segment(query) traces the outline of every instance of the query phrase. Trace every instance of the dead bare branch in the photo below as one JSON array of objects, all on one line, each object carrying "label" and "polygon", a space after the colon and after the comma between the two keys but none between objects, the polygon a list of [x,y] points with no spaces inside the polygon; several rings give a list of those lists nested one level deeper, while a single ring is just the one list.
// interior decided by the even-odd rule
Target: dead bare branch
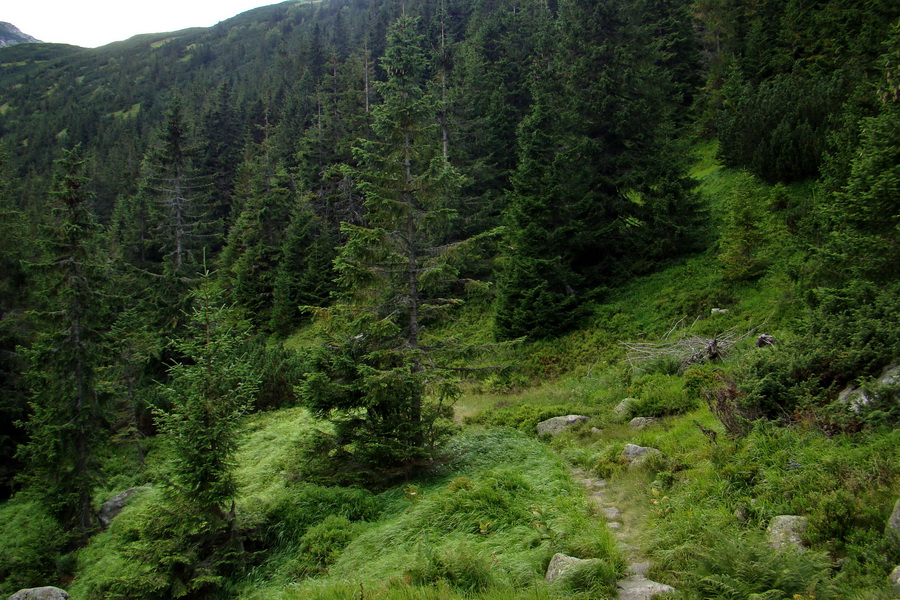
[{"label": "dead bare branch", "polygon": [[633,369],[644,363],[667,359],[679,362],[681,372],[690,366],[719,360],[725,357],[735,345],[747,338],[756,334],[760,326],[755,326],[744,332],[740,332],[734,327],[710,337],[691,335],[675,340],[669,341],[670,336],[687,317],[683,317],[666,333],[661,342],[623,342],[622,346],[627,350],[626,360]]}]

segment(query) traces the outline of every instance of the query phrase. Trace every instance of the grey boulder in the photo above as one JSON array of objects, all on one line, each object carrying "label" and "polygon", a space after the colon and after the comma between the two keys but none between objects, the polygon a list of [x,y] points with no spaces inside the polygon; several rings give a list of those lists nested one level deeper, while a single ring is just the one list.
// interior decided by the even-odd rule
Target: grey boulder
[{"label": "grey boulder", "polygon": [[803,539],[808,523],[807,517],[789,515],[775,516],[771,521],[767,529],[767,540],[769,545],[776,550],[791,548],[802,550],[804,544]]},{"label": "grey boulder", "polygon": [[855,414],[859,413],[866,407],[879,401],[881,397],[878,392],[880,388],[886,388],[891,389],[900,387],[900,364],[893,364],[884,368],[881,374],[874,383],[875,391],[870,390],[865,387],[859,387],[851,385],[841,391],[838,397],[838,404]]},{"label": "grey boulder", "polygon": [[617,415],[625,415],[629,410],[631,406],[636,400],[633,398],[628,397],[621,400],[613,410]]},{"label": "grey boulder", "polygon": [[889,540],[896,546],[900,546],[900,499],[898,499],[894,506],[892,513],[887,522],[885,529],[885,533]]},{"label": "grey boulder", "polygon": [[557,581],[565,579],[568,574],[572,571],[587,565],[600,563],[600,559],[581,559],[569,556],[561,553],[556,553],[552,558],[548,567],[545,577],[547,581]]},{"label": "grey boulder", "polygon": [[641,575],[633,575],[621,580],[618,584],[618,600],[650,600],[660,595],[676,591],[674,587],[652,581]]},{"label": "grey boulder", "polygon": [[658,419],[651,417],[634,417],[629,423],[629,427],[635,429],[643,429],[647,427],[656,423]]},{"label": "grey boulder", "polygon": [[537,435],[556,435],[578,424],[589,421],[589,416],[579,415],[568,415],[564,416],[554,417],[541,422],[537,424]]},{"label": "grey boulder", "polygon": [[127,505],[131,498],[139,493],[148,489],[148,487],[136,487],[123,491],[104,503],[99,512],[98,517],[100,522],[103,527],[108,527],[112,521],[123,509]]},{"label": "grey boulder", "polygon": [[70,598],[69,594],[60,588],[49,586],[44,587],[26,589],[22,589],[10,596],[8,600],[66,600]]},{"label": "grey boulder", "polygon": [[649,447],[645,447],[633,444],[627,444],[624,449],[622,455],[623,458],[629,466],[639,466],[645,463],[650,458],[656,456],[662,456],[662,452],[657,449]]},{"label": "grey boulder", "polygon": [[889,583],[892,585],[895,595],[900,595],[900,566],[896,566],[893,570],[889,576]]}]

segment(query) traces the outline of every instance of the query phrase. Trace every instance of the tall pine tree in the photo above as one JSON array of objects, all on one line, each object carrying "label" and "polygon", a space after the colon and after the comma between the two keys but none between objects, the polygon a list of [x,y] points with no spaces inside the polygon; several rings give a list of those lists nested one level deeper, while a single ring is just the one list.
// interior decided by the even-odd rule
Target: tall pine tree
[{"label": "tall pine tree", "polygon": [[332,337],[316,358],[318,369],[301,386],[304,398],[317,413],[329,416],[335,424],[339,447],[334,451],[365,476],[381,479],[405,474],[428,459],[438,436],[437,423],[457,391],[437,355],[440,345],[427,337],[426,323],[438,312],[456,303],[448,294],[455,279],[451,256],[458,245],[448,245],[446,237],[453,214],[445,205],[459,187],[459,176],[443,158],[436,99],[428,92],[428,60],[417,19],[402,16],[390,30],[383,66],[389,77],[377,87],[384,102],[373,109],[373,139],[362,142],[356,151],[361,167],[356,176],[366,199],[366,225],[343,224],[347,240],[336,261],[343,302],[329,311]]},{"label": "tall pine tree", "polygon": [[105,266],[99,259],[99,230],[89,209],[88,180],[83,176],[84,162],[77,146],[61,159],[53,193],[52,219],[42,238],[43,258],[35,267],[37,280],[47,301],[47,308],[35,314],[40,324],[40,333],[32,346],[24,353],[28,363],[27,377],[32,394],[31,413],[26,425],[29,440],[20,450],[28,465],[27,482],[41,491],[41,497],[56,515],[77,533],[84,535],[93,527],[92,493],[100,475],[97,454],[106,438],[107,424],[106,409],[97,390],[96,372],[100,359],[104,299],[101,293]]},{"label": "tall pine tree", "polygon": [[505,258],[506,272],[499,277],[497,328],[501,337],[542,336],[560,334],[575,323],[583,306],[597,291],[622,281],[627,275],[646,270],[689,247],[687,242],[697,212],[681,151],[672,141],[681,104],[680,87],[672,81],[671,54],[662,51],[664,23],[639,0],[612,0],[600,3],[584,0],[561,0],[554,35],[536,61],[532,76],[533,106],[519,128],[519,162],[509,200]]}]

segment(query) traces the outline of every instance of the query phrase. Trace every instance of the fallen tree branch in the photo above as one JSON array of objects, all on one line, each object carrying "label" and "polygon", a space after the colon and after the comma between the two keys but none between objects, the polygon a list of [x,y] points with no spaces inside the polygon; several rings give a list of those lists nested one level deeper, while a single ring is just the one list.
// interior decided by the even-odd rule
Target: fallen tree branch
[{"label": "fallen tree branch", "polygon": [[[665,359],[678,360],[681,372],[693,365],[716,361],[725,357],[736,344],[755,334],[760,326],[756,326],[740,334],[735,326],[711,337],[706,337],[695,335],[672,341],[652,342],[623,342],[622,345],[627,351],[626,359],[632,368],[647,362]],[[685,318],[681,318],[662,340],[667,340],[672,333]]]}]

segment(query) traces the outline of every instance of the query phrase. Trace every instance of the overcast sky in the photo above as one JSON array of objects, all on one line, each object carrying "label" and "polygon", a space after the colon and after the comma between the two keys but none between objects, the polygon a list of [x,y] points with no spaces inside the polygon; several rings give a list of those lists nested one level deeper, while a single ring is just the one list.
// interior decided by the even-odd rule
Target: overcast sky
[{"label": "overcast sky", "polygon": [[190,27],[208,27],[250,9],[275,3],[280,0],[30,0],[3,0],[0,10],[0,21],[9,22],[25,33],[45,42],[66,43],[86,47],[97,47],[116,41],[124,40],[138,34],[174,31]]}]

